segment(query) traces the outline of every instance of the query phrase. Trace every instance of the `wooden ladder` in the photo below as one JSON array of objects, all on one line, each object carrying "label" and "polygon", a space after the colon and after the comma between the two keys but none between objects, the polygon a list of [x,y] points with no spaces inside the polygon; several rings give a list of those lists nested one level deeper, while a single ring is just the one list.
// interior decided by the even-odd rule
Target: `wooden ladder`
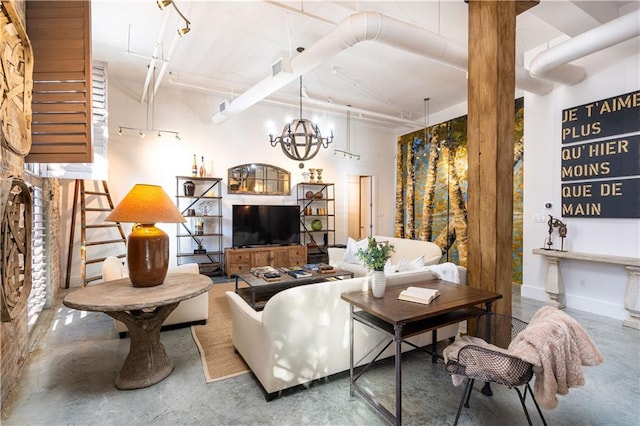
[{"label": "wooden ladder", "polygon": [[[102,190],[98,187],[98,181],[92,181],[94,185],[95,190],[91,191],[85,189],[85,184],[83,179],[75,179],[72,219],[71,223],[68,255],[65,288],[69,288],[74,244],[74,239],[78,202],[78,198],[80,199],[81,237],[80,258],[81,278],[82,287],[93,281],[100,280],[102,276],[98,275],[87,277],[87,265],[95,264],[103,262],[106,258],[105,256],[92,258],[87,257],[87,247],[122,243],[126,249],[126,236],[119,222],[111,223],[98,223],[87,225],[87,213],[101,213],[110,212],[115,208],[109,192],[107,181],[101,180]],[[88,238],[88,231],[90,235],[92,230],[103,229],[116,228],[119,234],[120,238],[91,241]],[[96,196],[99,201],[103,196],[109,207],[87,207],[86,200],[86,196]],[[124,258],[127,254],[120,252],[119,254],[114,254],[119,258]],[[101,206],[105,203],[99,203]]]}]

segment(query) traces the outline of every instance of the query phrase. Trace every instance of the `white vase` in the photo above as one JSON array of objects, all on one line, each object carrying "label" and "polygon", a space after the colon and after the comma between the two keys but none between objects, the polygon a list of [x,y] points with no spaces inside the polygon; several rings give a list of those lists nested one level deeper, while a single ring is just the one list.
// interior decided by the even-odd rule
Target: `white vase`
[{"label": "white vase", "polygon": [[373,271],[371,278],[371,289],[374,297],[379,298],[383,297],[385,292],[386,286],[386,277],[383,271]]}]

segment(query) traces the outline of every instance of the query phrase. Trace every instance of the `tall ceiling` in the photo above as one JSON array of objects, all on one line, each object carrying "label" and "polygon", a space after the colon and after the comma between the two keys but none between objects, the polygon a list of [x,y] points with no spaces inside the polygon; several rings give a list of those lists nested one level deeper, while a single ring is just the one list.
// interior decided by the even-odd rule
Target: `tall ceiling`
[{"label": "tall ceiling", "polygon": [[[462,0],[420,1],[195,1],[175,0],[175,5],[190,22],[190,32],[180,38],[176,32],[186,24],[172,4],[161,11],[154,0],[92,0],[93,58],[108,62],[110,78],[131,80],[139,84],[139,99],[144,100],[145,81],[158,84],[160,91],[169,86],[210,93],[217,105],[225,100],[232,103],[249,89],[270,78],[273,64],[280,58],[294,58],[314,52],[315,63],[300,61],[292,72],[265,93],[267,101],[298,105],[300,86],[296,71],[302,69],[304,114],[314,110],[344,110],[348,104],[358,113],[395,126],[424,122],[426,103],[423,99],[430,98],[428,110],[432,113],[465,101],[467,94],[466,73],[464,68],[416,51],[415,47],[388,40],[407,37],[407,44],[420,44],[422,35],[440,41],[445,40],[453,50],[467,47],[467,4]],[[536,48],[551,46],[638,9],[639,1],[592,1],[542,0],[539,5],[517,17],[516,64],[526,66],[524,53]],[[360,35],[358,28],[362,21],[353,21],[352,15],[371,10],[382,15],[367,14],[367,25],[379,16],[385,18],[379,34]],[[151,64],[156,66],[155,74],[147,72]],[[305,52],[297,53],[298,46],[306,48]],[[353,41],[350,37],[359,37],[365,41]],[[596,60],[589,68],[599,66]]]}]

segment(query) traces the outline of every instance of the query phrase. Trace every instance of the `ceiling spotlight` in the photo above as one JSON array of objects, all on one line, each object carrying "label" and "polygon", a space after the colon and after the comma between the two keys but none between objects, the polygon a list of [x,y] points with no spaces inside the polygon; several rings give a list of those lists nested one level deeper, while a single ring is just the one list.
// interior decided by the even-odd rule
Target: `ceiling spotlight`
[{"label": "ceiling spotlight", "polygon": [[117,133],[120,137],[122,134],[122,128],[120,127]]},{"label": "ceiling spotlight", "polygon": [[177,132],[175,136],[175,137],[177,140],[181,140],[181,138],[179,134]]},{"label": "ceiling spotlight", "polygon": [[188,21],[185,27],[177,30],[177,31],[180,36],[184,36],[186,34],[190,31],[190,27]]},{"label": "ceiling spotlight", "polygon": [[162,135],[160,131],[158,131],[157,134],[158,137],[162,137]]},{"label": "ceiling spotlight", "polygon": [[159,0],[155,2],[159,8],[161,10],[172,4],[172,0]]},{"label": "ceiling spotlight", "polygon": [[139,130],[139,135],[140,137],[144,137],[146,135],[141,131],[143,130]]}]

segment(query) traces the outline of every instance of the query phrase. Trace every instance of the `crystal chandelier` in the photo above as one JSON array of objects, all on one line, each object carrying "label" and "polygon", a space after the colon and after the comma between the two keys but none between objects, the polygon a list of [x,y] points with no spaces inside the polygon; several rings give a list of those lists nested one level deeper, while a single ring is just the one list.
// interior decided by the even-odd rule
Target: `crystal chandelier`
[{"label": "crystal chandelier", "polygon": [[300,100],[300,117],[285,125],[280,136],[274,137],[270,134],[270,143],[273,148],[279,143],[283,152],[288,158],[298,161],[307,161],[315,157],[321,146],[326,149],[333,140],[333,130],[329,137],[322,137],[319,127],[309,120],[302,118],[302,76],[300,76],[300,88],[299,92]]}]

